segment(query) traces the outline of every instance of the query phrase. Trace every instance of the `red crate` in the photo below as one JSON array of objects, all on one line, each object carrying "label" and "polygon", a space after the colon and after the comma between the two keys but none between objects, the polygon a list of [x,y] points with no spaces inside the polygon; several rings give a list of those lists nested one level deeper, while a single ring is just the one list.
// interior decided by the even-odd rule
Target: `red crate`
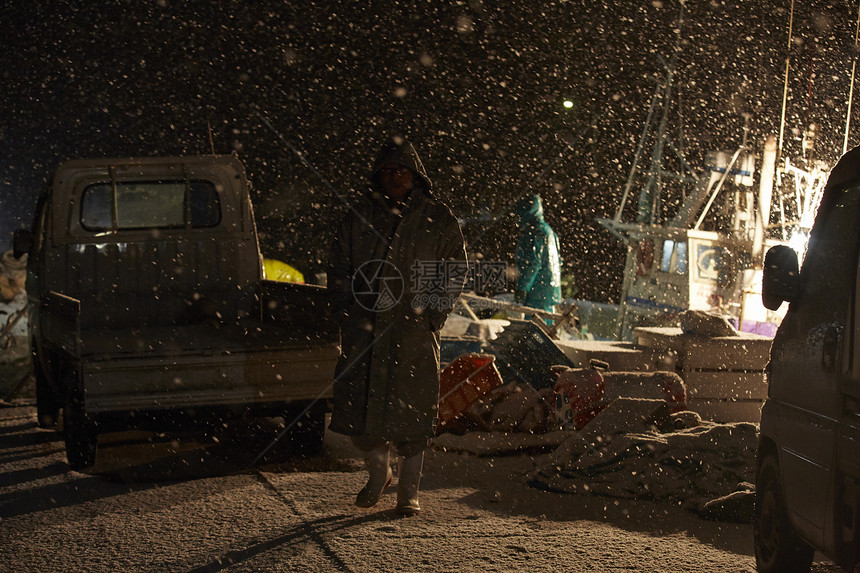
[{"label": "red crate", "polygon": [[440,390],[439,411],[440,427],[444,427],[458,418],[479,398],[502,384],[502,378],[494,363],[495,356],[488,354],[469,353],[460,356],[451,362],[442,372],[440,376]]}]

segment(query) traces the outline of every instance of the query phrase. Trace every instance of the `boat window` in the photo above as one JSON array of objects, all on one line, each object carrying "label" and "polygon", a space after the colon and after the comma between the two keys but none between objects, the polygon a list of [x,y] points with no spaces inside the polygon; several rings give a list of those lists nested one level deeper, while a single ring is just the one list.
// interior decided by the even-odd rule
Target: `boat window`
[{"label": "boat window", "polygon": [[677,241],[669,239],[663,241],[662,257],[660,271],[678,274],[687,274],[687,245],[686,241]]},{"label": "boat window", "polygon": [[214,185],[207,181],[152,181],[148,182],[119,182],[115,184],[107,182],[90,185],[84,190],[81,209],[81,224],[88,230],[94,231],[194,227],[212,227],[220,223],[220,202]]}]

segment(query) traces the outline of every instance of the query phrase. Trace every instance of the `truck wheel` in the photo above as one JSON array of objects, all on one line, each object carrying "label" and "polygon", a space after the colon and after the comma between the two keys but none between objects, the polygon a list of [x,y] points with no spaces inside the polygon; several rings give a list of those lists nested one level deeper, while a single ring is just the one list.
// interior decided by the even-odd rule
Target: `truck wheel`
[{"label": "truck wheel", "polygon": [[69,380],[66,386],[69,396],[63,411],[63,427],[66,453],[69,466],[73,469],[80,470],[90,467],[95,463],[98,436],[96,428],[93,422],[87,414],[85,410],[83,401],[76,390],[73,381]]},{"label": "truck wheel", "polygon": [[775,454],[767,454],[763,460],[759,469],[756,486],[756,504],[754,524],[754,546],[758,573],[807,573],[810,569],[815,550],[797,535],[789,519],[781,486],[778,460]]},{"label": "truck wheel", "polygon": [[285,414],[285,420],[288,424],[296,420],[289,434],[289,444],[291,453],[303,457],[311,457],[321,454],[324,449],[325,421],[326,408],[324,402],[317,402],[306,413],[297,420],[296,419],[305,408],[289,408]]}]

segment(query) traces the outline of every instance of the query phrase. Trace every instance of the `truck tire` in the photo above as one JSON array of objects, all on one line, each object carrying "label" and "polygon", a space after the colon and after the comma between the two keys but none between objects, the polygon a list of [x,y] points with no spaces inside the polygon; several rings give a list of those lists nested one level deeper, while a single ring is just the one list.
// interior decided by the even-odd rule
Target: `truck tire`
[{"label": "truck tire", "polygon": [[94,423],[86,413],[82,397],[77,387],[77,381],[74,375],[70,373],[67,377],[65,388],[67,389],[68,397],[63,412],[63,427],[66,455],[69,466],[75,470],[83,470],[95,464],[98,434]]},{"label": "truck tire", "polygon": [[781,486],[778,460],[776,454],[770,453],[765,455],[759,468],[756,484],[756,503],[754,523],[754,546],[758,573],[809,573],[815,550],[798,536],[789,519]]},{"label": "truck tire", "polygon": [[289,449],[292,454],[301,457],[313,457],[321,454],[324,450],[325,418],[326,410],[324,402],[320,401],[312,405],[308,411],[301,415],[304,407],[294,407],[286,409],[285,420],[288,424],[295,422],[289,433]]}]

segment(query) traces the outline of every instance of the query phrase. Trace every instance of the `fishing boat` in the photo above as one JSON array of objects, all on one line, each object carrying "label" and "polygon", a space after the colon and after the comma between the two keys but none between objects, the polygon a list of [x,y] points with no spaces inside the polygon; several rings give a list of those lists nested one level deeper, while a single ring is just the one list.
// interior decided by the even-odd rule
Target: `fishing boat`
[{"label": "fishing boat", "polygon": [[[621,295],[618,305],[576,301],[581,329],[596,340],[558,342],[572,362],[584,368],[597,362],[622,371],[672,370],[680,374],[687,387],[687,406],[709,420],[757,422],[767,391],[764,376],[771,340],[786,311],[768,311],[760,300],[764,254],[779,243],[793,247],[801,261],[831,166],[812,158],[818,128],[811,124],[802,133],[801,157],[789,157],[783,151],[789,66],[787,59],[781,130],[759,142],[749,142],[749,116],[745,117],[744,130],[735,146],[704,153],[704,167],[695,169],[669,135],[669,121],[678,51],[664,66],[666,76],[657,83],[621,199],[613,217],[597,219],[600,224],[627,247]],[[849,125],[846,120],[845,150],[847,146]]]},{"label": "fishing boat", "polygon": [[[680,153],[675,151],[684,172],[670,171],[663,156],[664,149],[673,149],[665,134],[664,121],[660,121],[644,187],[640,191],[633,221],[626,221],[624,217],[639,167],[634,161],[621,202],[613,218],[597,220],[627,247],[621,295],[616,319],[610,330],[591,327],[590,332],[604,338],[629,340],[637,326],[668,324],[685,310],[698,310],[725,316],[738,330],[772,336],[784,313],[766,310],[761,302],[761,278],[764,253],[774,244],[789,244],[802,255],[826,179],[828,168],[819,162],[808,166],[794,165],[787,159],[777,166],[777,140],[772,136],[765,141],[760,172],[756,173],[758,158],[744,138],[734,151],[715,150],[707,154],[707,164],[702,171],[693,171]],[[653,117],[646,125],[637,155],[641,155],[642,146],[653,126]],[[665,208],[667,204],[678,205],[672,214]]]},{"label": "fishing boat", "polygon": [[619,305],[598,305],[579,300],[581,324],[596,338],[633,340],[636,327],[677,323],[678,315],[689,310],[708,312],[724,317],[740,331],[772,336],[785,313],[766,310],[761,302],[761,282],[764,253],[775,244],[788,244],[796,250],[801,260],[830,166],[811,158],[817,132],[815,124],[803,131],[802,156],[794,159],[783,154],[788,65],[779,138],[773,134],[761,142],[749,142],[749,115],[745,115],[743,132],[734,148],[705,152],[705,165],[694,170],[681,148],[668,136],[678,53],[677,48],[669,62],[661,59],[666,75],[657,83],[620,202],[612,218],[601,218],[597,221],[624,244],[627,250]]}]

